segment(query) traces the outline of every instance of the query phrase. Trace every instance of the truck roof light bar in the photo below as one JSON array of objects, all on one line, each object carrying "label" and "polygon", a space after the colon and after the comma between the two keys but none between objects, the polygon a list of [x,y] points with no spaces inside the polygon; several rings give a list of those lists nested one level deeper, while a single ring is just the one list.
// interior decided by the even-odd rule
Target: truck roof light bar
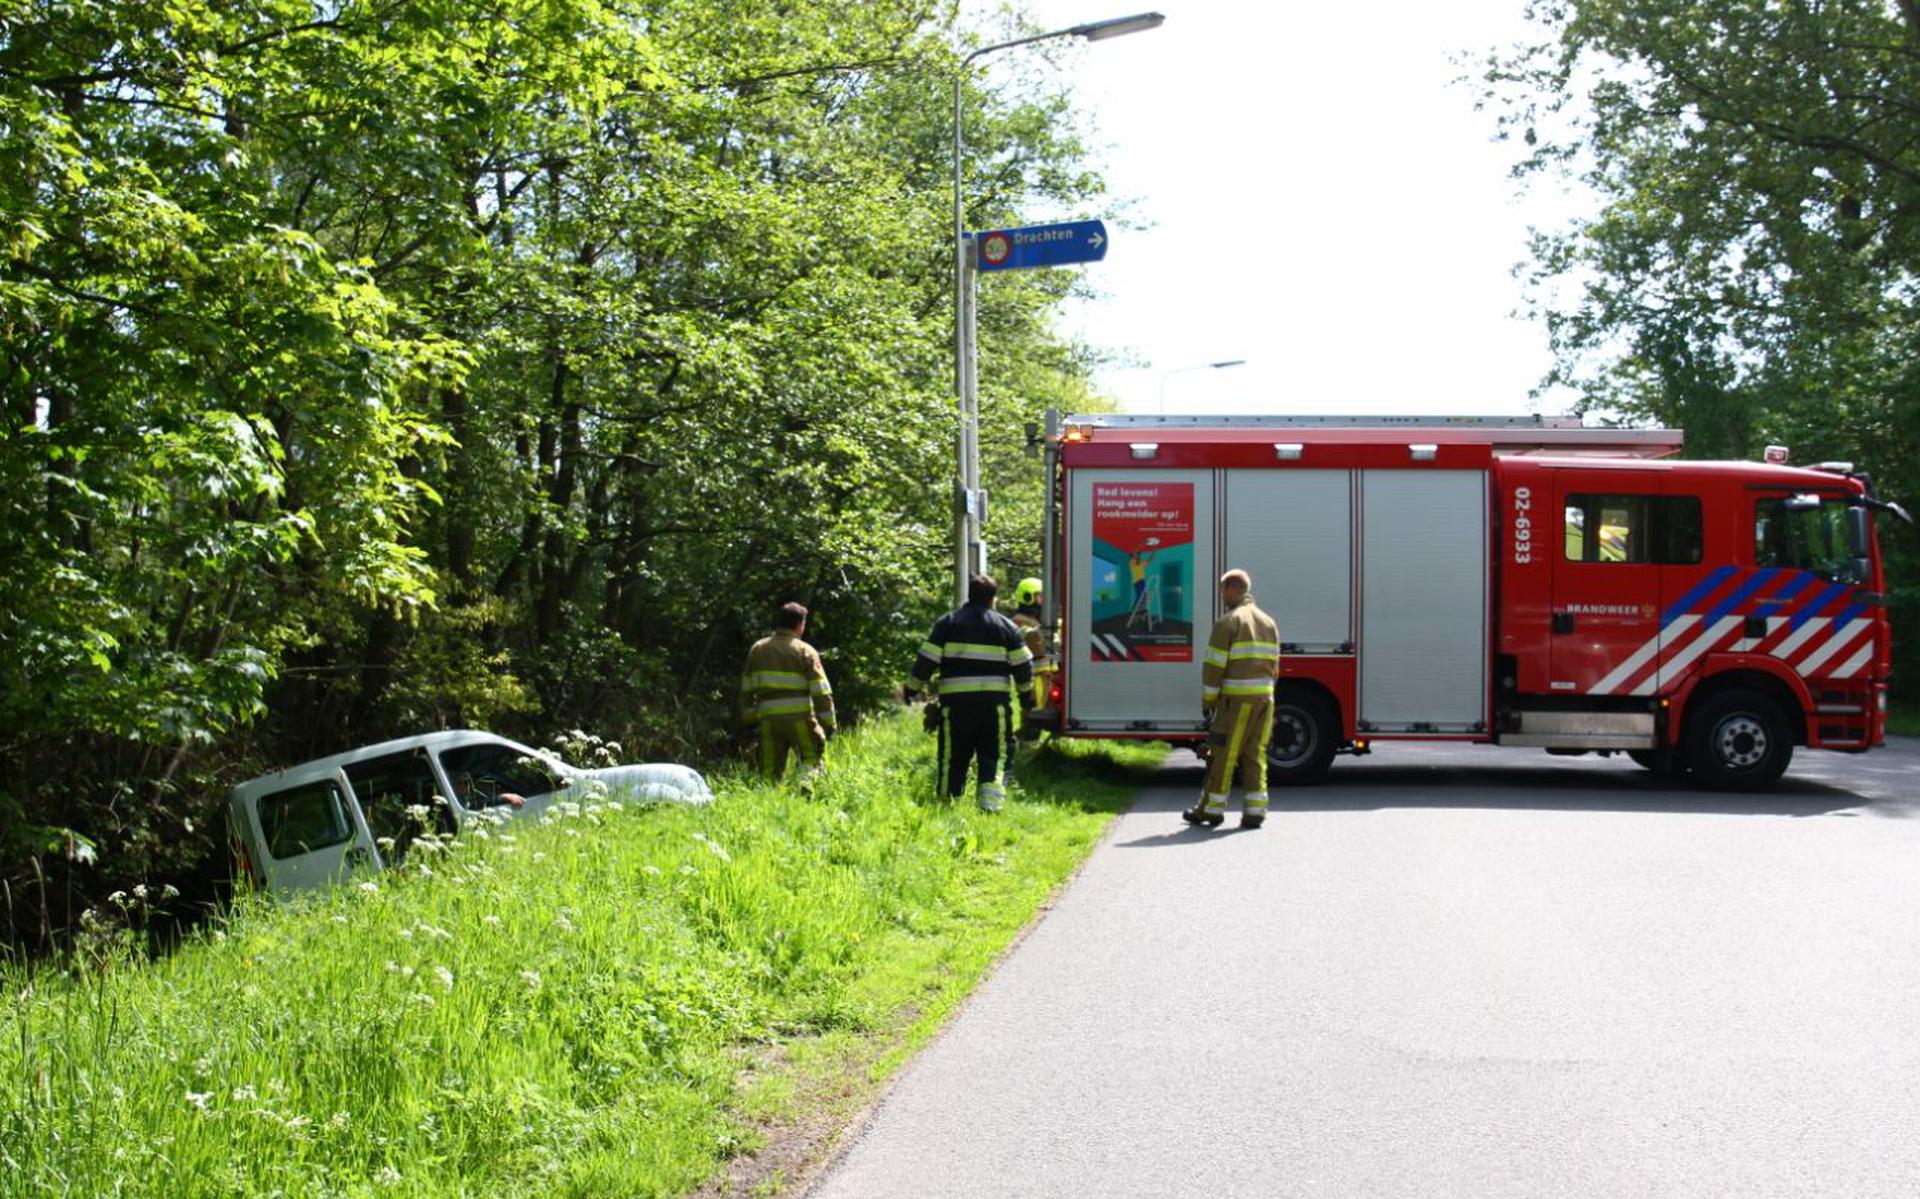
[{"label": "truck roof light bar", "polygon": [[1437,456],[1437,445],[1432,443],[1415,443],[1409,445],[1412,459],[1416,461],[1434,461]]},{"label": "truck roof light bar", "polygon": [[1844,476],[1853,474],[1855,464],[1849,461],[1831,461],[1817,464],[1810,468],[1816,471]]},{"label": "truck roof light bar", "polygon": [[1303,447],[1302,443],[1275,443],[1274,447],[1277,460],[1289,461],[1298,460],[1302,457]]}]

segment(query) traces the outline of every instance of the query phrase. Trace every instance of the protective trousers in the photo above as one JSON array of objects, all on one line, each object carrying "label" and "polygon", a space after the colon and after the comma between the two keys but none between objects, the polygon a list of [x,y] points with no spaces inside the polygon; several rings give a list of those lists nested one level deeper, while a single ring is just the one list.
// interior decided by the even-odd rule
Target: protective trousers
[{"label": "protective trousers", "polygon": [[790,754],[798,758],[804,772],[811,773],[819,769],[825,742],[824,733],[819,723],[810,713],[791,716],[765,716],[760,720],[761,738],[760,766],[763,774],[770,778],[780,778],[785,774]]},{"label": "protective trousers", "polygon": [[978,805],[985,810],[997,810],[1006,793],[999,781],[1002,747],[1012,745],[1012,707],[1005,701],[991,702],[943,700],[944,723],[941,736],[947,796],[955,799],[964,795],[970,766],[978,765]]},{"label": "protective trousers", "polygon": [[1237,765],[1244,794],[1244,813],[1264,817],[1267,807],[1267,754],[1271,737],[1271,697],[1264,695],[1252,696],[1228,696],[1215,706],[1208,739],[1211,751],[1204,788],[1204,811],[1224,814]]}]

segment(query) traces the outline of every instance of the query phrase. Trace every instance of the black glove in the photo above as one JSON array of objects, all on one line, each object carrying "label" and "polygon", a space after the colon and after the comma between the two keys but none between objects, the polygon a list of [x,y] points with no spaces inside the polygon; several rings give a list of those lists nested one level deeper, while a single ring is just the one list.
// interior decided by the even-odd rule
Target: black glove
[{"label": "black glove", "polygon": [[927,703],[923,711],[923,726],[926,732],[933,733],[940,729],[941,711],[938,700],[933,700]]}]

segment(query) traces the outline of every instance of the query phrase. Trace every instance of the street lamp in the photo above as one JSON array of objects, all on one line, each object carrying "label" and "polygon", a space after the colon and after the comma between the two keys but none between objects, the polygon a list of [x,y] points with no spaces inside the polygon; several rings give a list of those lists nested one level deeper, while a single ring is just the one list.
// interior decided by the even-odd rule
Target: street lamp
[{"label": "street lamp", "polygon": [[1224,369],[1246,365],[1246,360],[1224,360],[1215,362],[1197,364],[1168,371],[1163,374],[1160,382],[1159,403],[1159,412],[1165,413],[1166,381],[1174,375],[1194,371],[1212,369]]},{"label": "street lamp", "polygon": [[1160,13],[1150,12],[1082,24],[979,48],[964,56],[953,80],[953,210],[955,346],[955,385],[959,424],[958,450],[959,482],[955,521],[955,603],[966,602],[969,578],[983,558],[980,535],[981,503],[976,358],[968,290],[975,285],[964,227],[962,171],[963,151],[963,88],[969,66],[976,60],[997,51],[1075,35],[1090,42],[1158,28],[1166,19]]}]

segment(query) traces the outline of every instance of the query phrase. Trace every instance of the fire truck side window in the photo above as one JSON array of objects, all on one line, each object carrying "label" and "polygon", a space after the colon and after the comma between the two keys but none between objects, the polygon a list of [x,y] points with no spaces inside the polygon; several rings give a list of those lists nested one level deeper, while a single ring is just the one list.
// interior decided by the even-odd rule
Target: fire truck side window
[{"label": "fire truck side window", "polygon": [[1702,552],[1702,510],[1698,498],[1686,496],[1606,495],[1569,495],[1566,500],[1564,550],[1568,562],[1647,564],[1697,564]]}]

